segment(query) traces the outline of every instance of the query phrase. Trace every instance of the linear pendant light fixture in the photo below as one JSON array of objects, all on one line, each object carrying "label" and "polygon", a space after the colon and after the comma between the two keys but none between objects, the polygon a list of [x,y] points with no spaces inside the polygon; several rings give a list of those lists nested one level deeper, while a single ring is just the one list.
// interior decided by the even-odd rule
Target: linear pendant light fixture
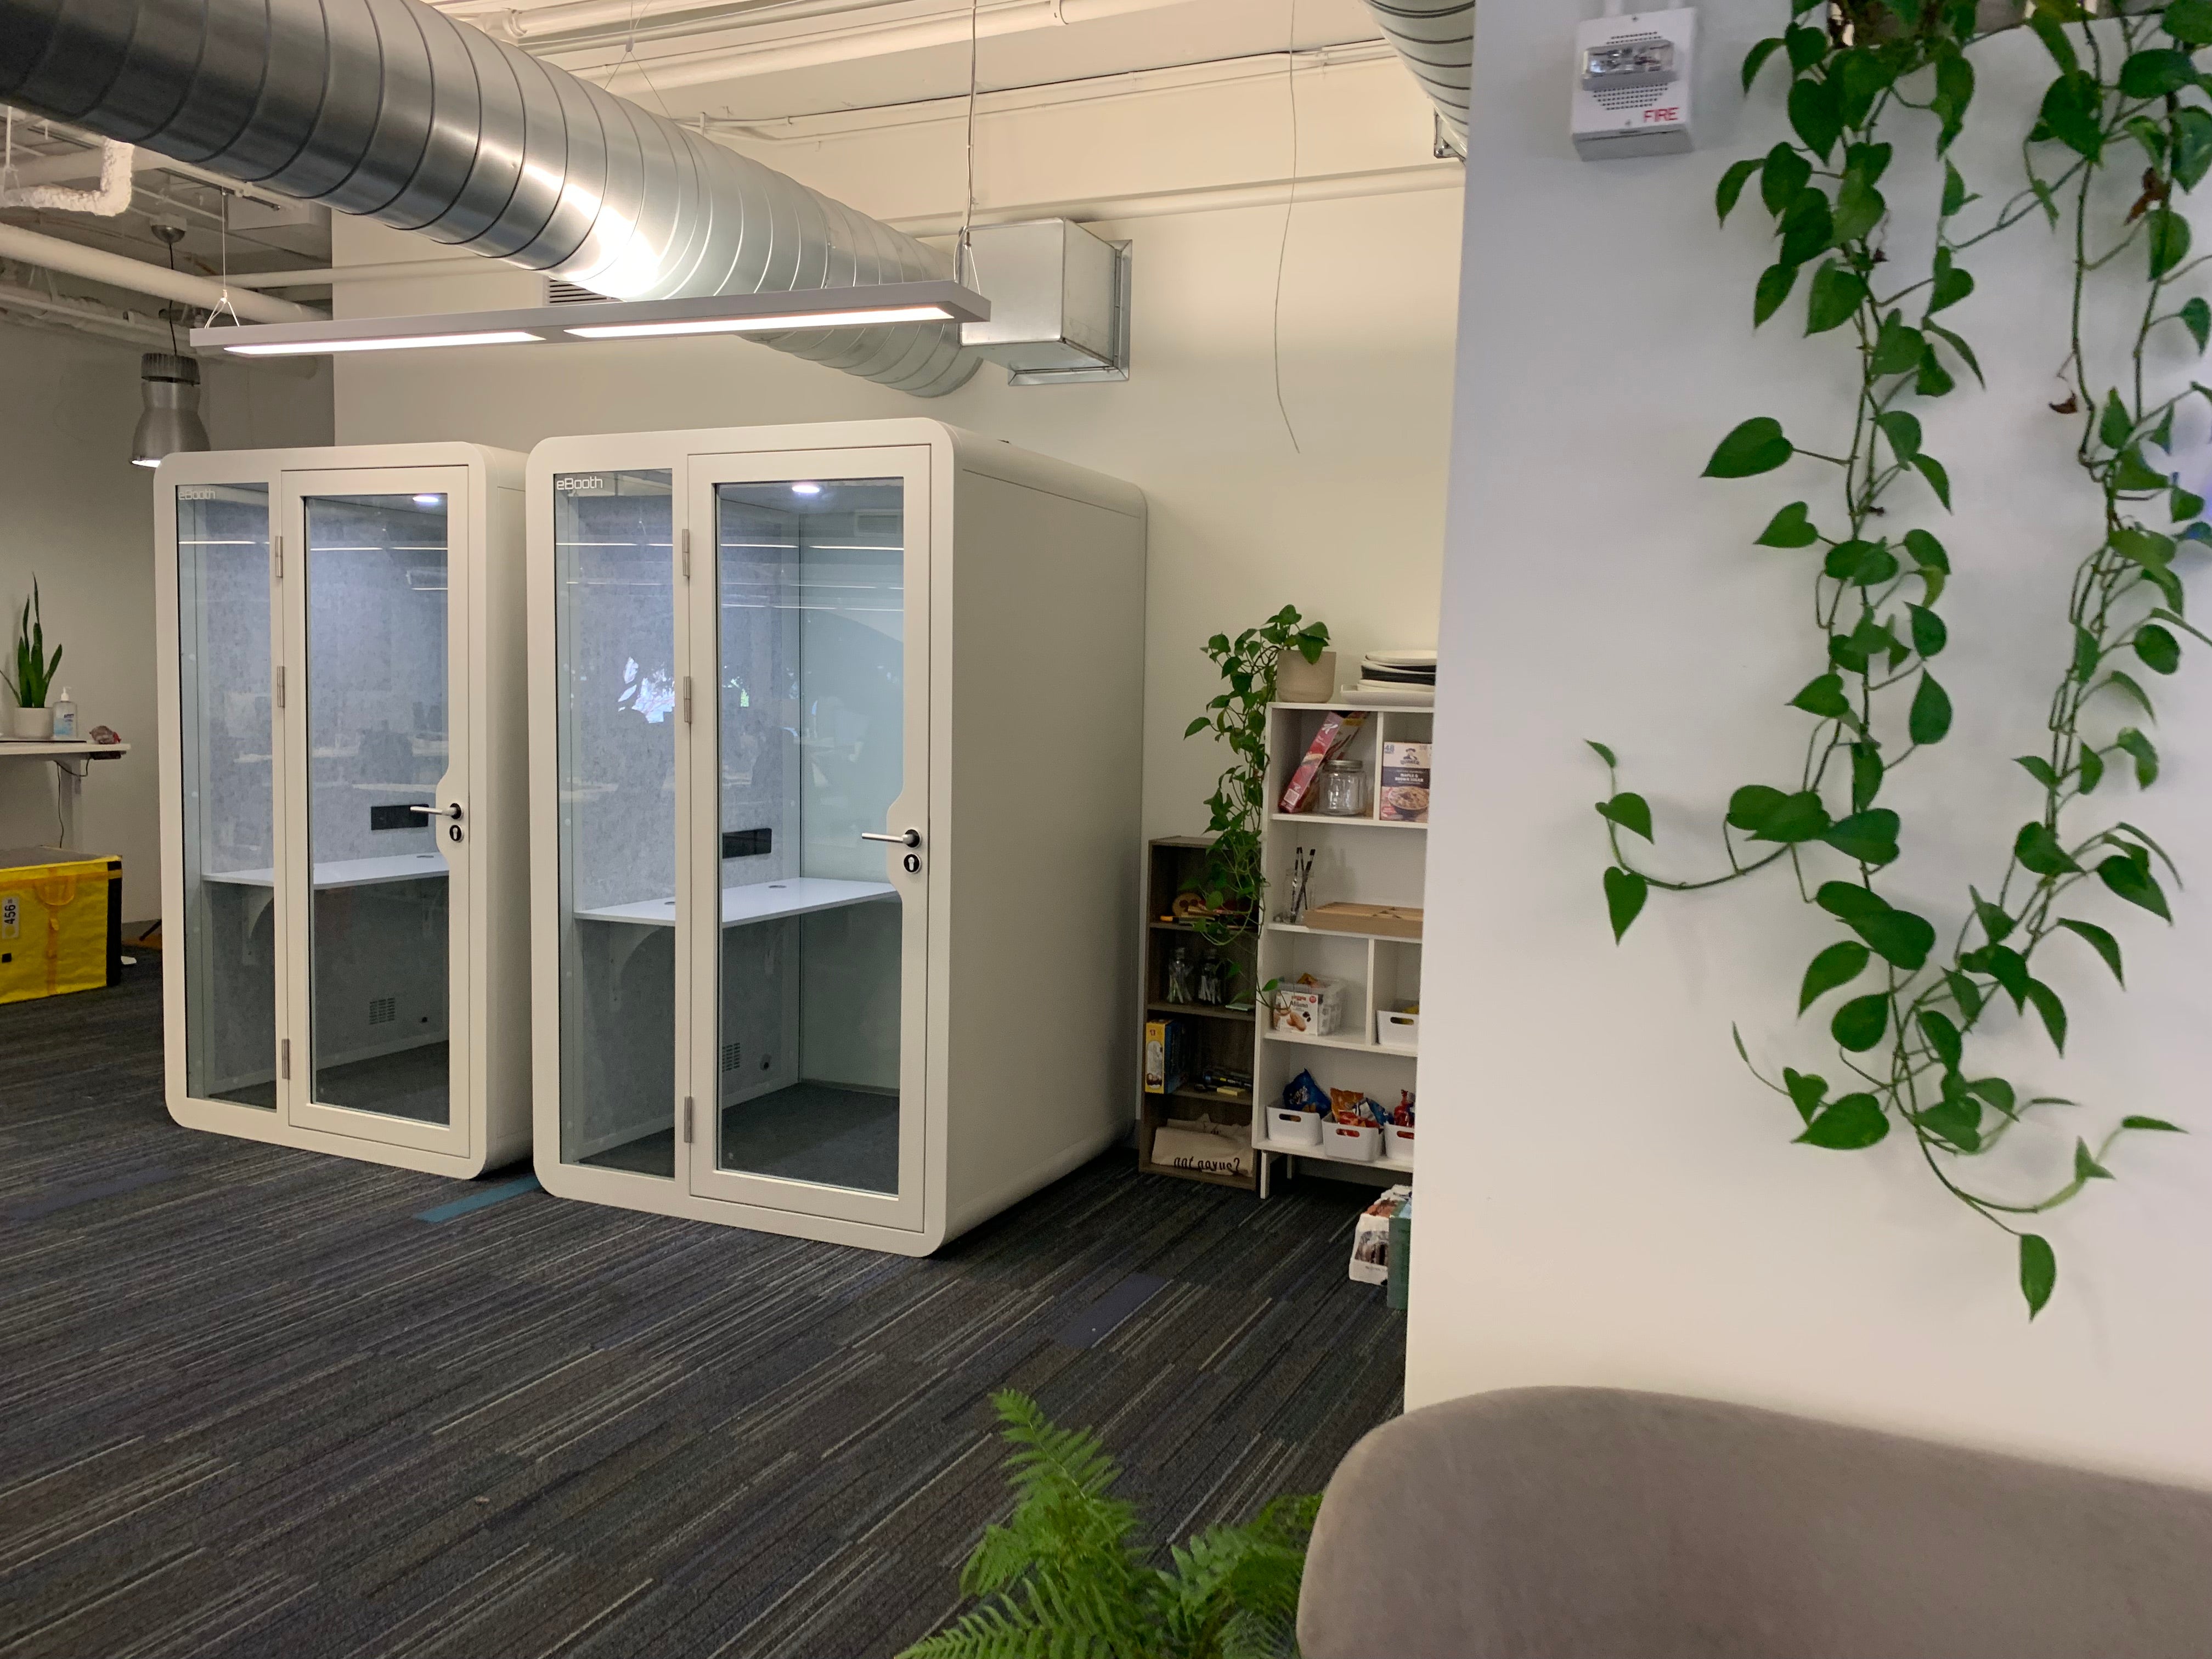
[{"label": "linear pendant light fixture", "polygon": [[348,352],[586,341],[724,333],[758,333],[896,324],[987,321],[992,312],[988,299],[954,280],[926,281],[641,301],[611,301],[510,310],[194,329],[191,343],[245,356],[307,356]]}]

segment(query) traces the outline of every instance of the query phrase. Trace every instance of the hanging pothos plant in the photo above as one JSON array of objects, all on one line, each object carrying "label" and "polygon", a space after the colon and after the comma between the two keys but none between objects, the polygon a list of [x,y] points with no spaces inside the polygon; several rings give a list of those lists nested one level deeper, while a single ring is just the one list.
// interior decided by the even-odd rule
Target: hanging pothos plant
[{"label": "hanging pothos plant", "polygon": [[[1822,659],[1790,704],[1808,721],[1805,762],[1792,781],[1746,783],[1729,798],[1719,834],[1724,872],[1667,879],[1630,857],[1626,836],[1652,842],[1652,813],[1643,795],[1620,790],[1613,750],[1593,742],[1613,784],[1600,805],[1613,854],[1602,886],[1616,940],[1656,890],[1686,893],[1744,879],[1785,862],[1802,900],[1831,916],[1840,936],[1811,957],[1798,992],[1800,1014],[1832,995],[1833,1066],[1759,1077],[1794,1107],[1802,1144],[1850,1152],[1903,1132],[1942,1189],[2016,1240],[2018,1280],[2032,1318],[2053,1293],[2057,1259],[2033,1220],[2112,1176],[2110,1153],[2124,1134],[2177,1128],[2157,1116],[2125,1115],[2095,1142],[2076,1139],[2069,1177],[2041,1196],[1994,1197],[1968,1171],[2035,1107],[2067,1103],[1973,1064],[1974,1050],[2001,1015],[2033,1016],[2063,1054],[2069,1013],[2042,972],[2046,945],[2083,947],[2124,983],[2122,944],[2094,915],[2113,901],[2168,921],[2172,860],[2113,797],[2154,785],[2160,767],[2144,677],[2174,674],[2190,635],[2177,555],[2212,538],[2203,502],[2171,474],[2175,412],[2207,386],[2154,387],[2148,356],[2162,336],[2212,342],[2212,304],[2175,289],[2202,266],[2175,201],[2212,169],[2212,113],[2197,53],[2212,45],[2212,0],[2176,0],[2093,19],[2076,0],[2036,0],[2028,21],[2057,70],[2022,144],[2028,182],[2001,206],[1987,206],[1948,158],[1974,96],[1972,0],[1845,0],[1820,28],[1802,21],[1819,0],[1792,0],[1784,33],[1756,44],[1742,65],[1747,90],[1770,61],[1786,68],[1791,141],[1726,170],[1716,201],[1723,222],[1753,185],[1780,243],[1754,288],[1753,325],[1767,322],[1802,283],[1807,333],[1832,336],[1857,389],[1849,430],[1807,448],[1770,416],[1745,420],[1720,441],[1705,476],[1744,479],[1802,461],[1829,469],[1827,493],[1781,507],[1757,542],[1808,559]],[[1972,348],[1949,320],[1976,286],[1965,256],[2023,218],[2051,225],[2072,267],[2072,302],[2057,415],[2075,423],[2081,485],[2100,504],[2101,536],[2082,556],[2066,597],[2072,647],[2056,677],[2040,750],[2016,762],[2039,800],[2029,816],[1991,837],[2010,854],[1966,896],[1956,936],[1880,890],[1906,830],[1881,794],[1899,766],[1928,767],[1953,728],[1952,701],[1933,669],[1950,632],[1940,609],[1951,562],[1936,531],[1907,521],[1954,510],[1950,482],[1911,407],[1983,378]],[[1889,203],[1881,188],[1893,153],[1886,134],[1905,110],[1932,112],[1941,194],[1929,203]],[[2141,287],[2117,349],[2084,330],[2087,285],[2106,266],[2133,272]],[[1933,218],[1929,264],[1899,270],[1898,219],[1917,211]],[[2133,204],[2113,208],[2098,182],[2112,168],[2142,176]]]},{"label": "hanging pothos plant", "polygon": [[1186,728],[1186,738],[1208,730],[1230,745],[1232,757],[1206,803],[1211,816],[1206,832],[1215,837],[1206,860],[1201,894],[1210,913],[1194,919],[1208,942],[1222,946],[1259,925],[1266,884],[1260,834],[1267,808],[1267,710],[1276,696],[1277,666],[1282,652],[1293,649],[1309,663],[1316,663],[1330,641],[1325,623],[1304,623],[1296,607],[1286,605],[1267,622],[1235,637],[1217,634],[1203,647],[1227,685]]}]

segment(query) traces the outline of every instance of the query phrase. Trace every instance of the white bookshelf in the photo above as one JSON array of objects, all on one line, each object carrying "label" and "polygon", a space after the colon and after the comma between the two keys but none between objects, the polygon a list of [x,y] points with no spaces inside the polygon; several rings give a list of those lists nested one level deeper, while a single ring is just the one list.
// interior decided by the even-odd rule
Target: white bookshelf
[{"label": "white bookshelf", "polygon": [[1352,819],[1271,811],[1261,830],[1268,919],[1259,936],[1255,983],[1309,972],[1347,981],[1346,1019],[1337,1032],[1320,1037],[1270,1031],[1264,1008],[1257,1015],[1255,1036],[1253,1133],[1263,1199],[1277,1167],[1320,1166],[1387,1184],[1410,1177],[1413,1164],[1386,1157],[1369,1164],[1326,1158],[1315,1149],[1281,1146],[1268,1139],[1267,1110],[1280,1102],[1284,1086],[1304,1069],[1324,1088],[1358,1089],[1387,1107],[1396,1104],[1400,1091],[1417,1091],[1418,1054],[1376,1042],[1376,1014],[1419,1000],[1422,945],[1419,939],[1317,928],[1273,919],[1287,898],[1297,848],[1316,853],[1309,890],[1313,903],[1355,902],[1420,908],[1424,902],[1427,825],[1376,818],[1382,742],[1432,741],[1433,709],[1350,699],[1327,703],[1277,703],[1268,710],[1269,800],[1277,801],[1328,713],[1364,712],[1369,720],[1346,751],[1367,768],[1369,816]]}]

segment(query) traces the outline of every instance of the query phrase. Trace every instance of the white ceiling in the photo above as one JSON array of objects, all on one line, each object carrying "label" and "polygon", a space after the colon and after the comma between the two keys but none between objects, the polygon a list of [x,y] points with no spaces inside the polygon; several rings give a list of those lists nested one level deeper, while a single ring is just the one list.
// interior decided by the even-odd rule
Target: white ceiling
[{"label": "white ceiling", "polygon": [[[964,95],[969,87],[968,5],[940,0],[743,0],[704,7],[691,0],[434,0],[443,9],[495,33],[515,34],[530,51],[678,119],[702,112],[752,119],[817,113]],[[975,69],[983,91],[1278,52],[1295,40],[1300,49],[1379,37],[1364,0],[1170,0],[1121,15],[1095,16],[1100,1],[1012,0],[979,0]],[[712,53],[739,57],[768,46],[851,52],[843,62],[712,76]],[[915,24],[956,37],[948,43],[911,48]]]}]

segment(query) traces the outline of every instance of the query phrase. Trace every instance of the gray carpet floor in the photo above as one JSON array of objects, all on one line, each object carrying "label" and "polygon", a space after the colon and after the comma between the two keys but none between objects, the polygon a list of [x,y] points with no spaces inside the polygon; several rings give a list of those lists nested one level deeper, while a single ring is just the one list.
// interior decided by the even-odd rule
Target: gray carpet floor
[{"label": "gray carpet floor", "polygon": [[1000,1386],[1027,1389],[1061,1422],[1094,1425],[1130,1469],[1125,1489],[1161,1535],[1246,1516],[1273,1493],[1316,1489],[1355,1438],[1400,1409],[1403,1322],[1344,1273],[1359,1191],[1311,1181],[1272,1200],[1134,1173],[1128,1153],[1107,1156],[923,1261],[556,1200],[534,1190],[429,1222],[453,1200],[507,1190],[520,1170],[470,1184],[181,1130],[161,1110],[159,984],[149,965],[112,990],[0,1008],[0,1656],[737,1656],[889,1655],[955,1611],[958,1564],[1006,1502],[987,1395]]}]

